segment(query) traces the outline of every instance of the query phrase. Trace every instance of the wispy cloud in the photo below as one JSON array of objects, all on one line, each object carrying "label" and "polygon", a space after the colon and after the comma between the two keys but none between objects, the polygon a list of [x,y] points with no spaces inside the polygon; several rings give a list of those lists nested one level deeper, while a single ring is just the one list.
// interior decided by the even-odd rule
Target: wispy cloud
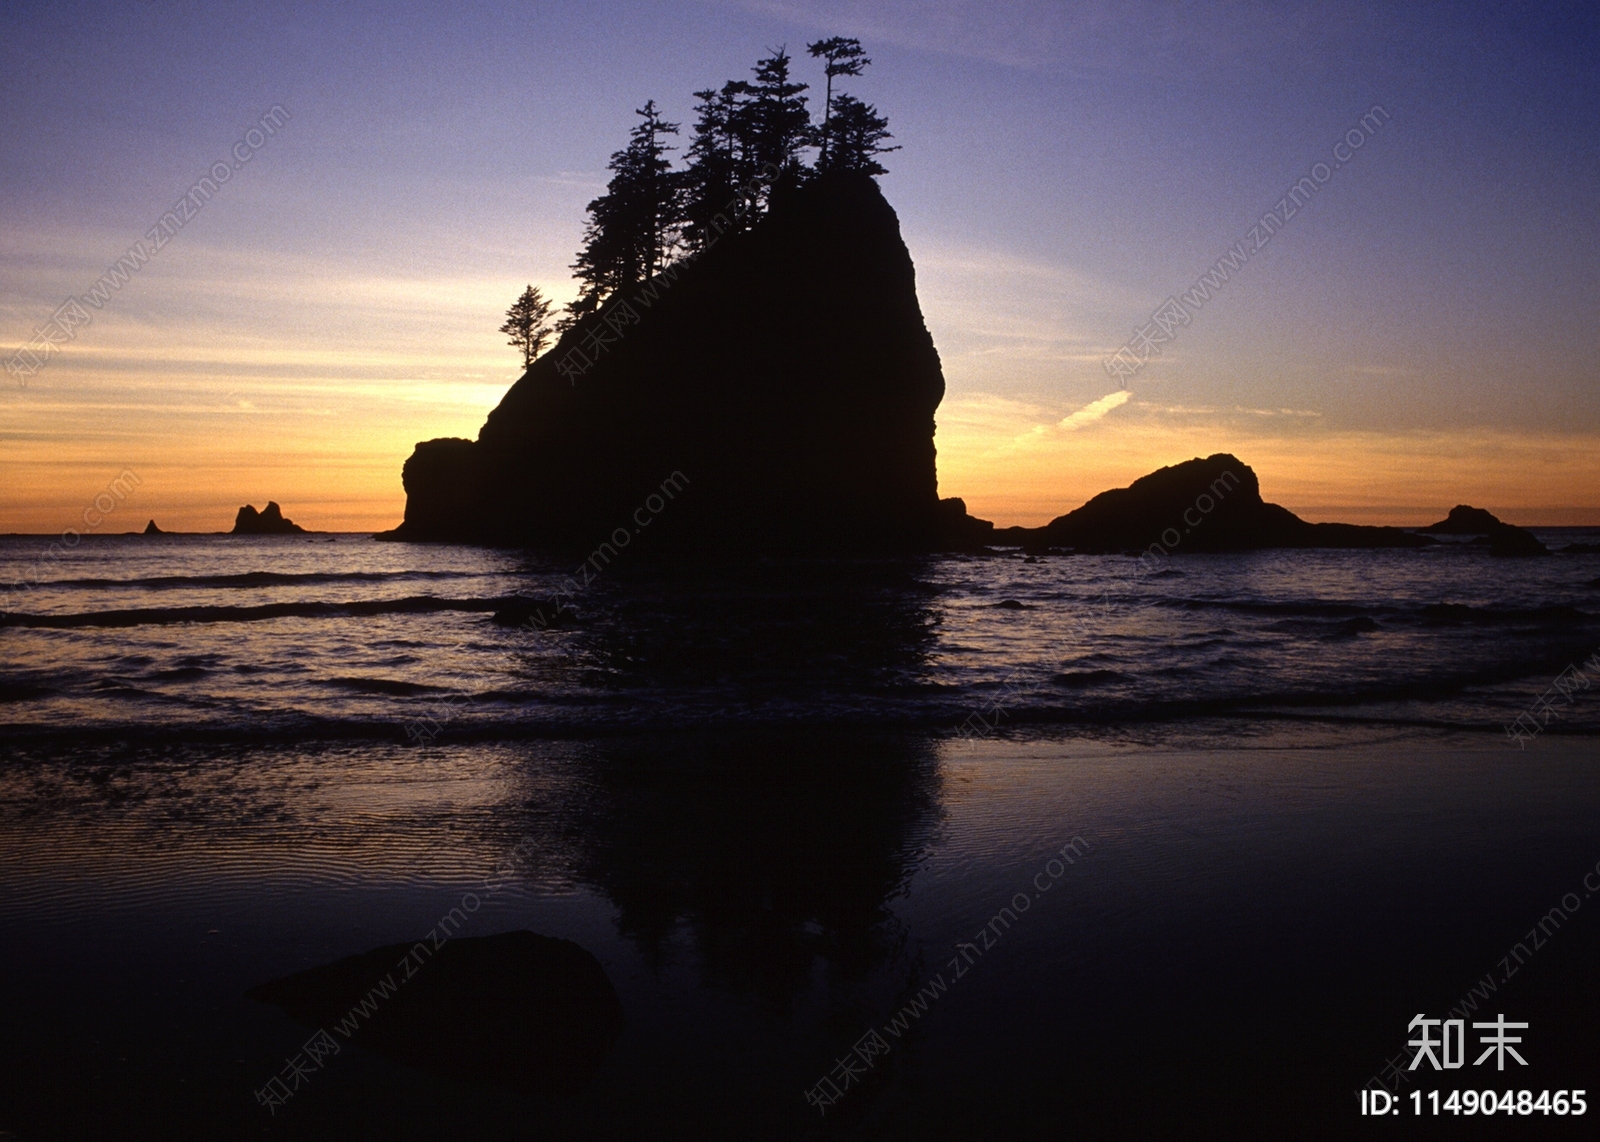
[{"label": "wispy cloud", "polygon": [[1233,414],[1260,417],[1320,418],[1324,415],[1322,411],[1284,407],[1274,408],[1262,408],[1236,405],[1229,408],[1221,406],[1199,406],[1169,405],[1148,401],[1136,401],[1134,406],[1139,412],[1152,415],[1182,417],[1226,418]]},{"label": "wispy cloud", "polygon": [[1352,367],[1349,371],[1357,376],[1372,377],[1408,377],[1417,375],[1417,370],[1410,368],[1398,366],[1378,365]]},{"label": "wispy cloud", "polygon": [[1151,414],[1177,416],[1198,416],[1215,415],[1220,410],[1214,406],[1201,406],[1167,405],[1149,401],[1137,401],[1134,407],[1140,411]]},{"label": "wispy cloud", "polygon": [[1015,436],[1001,451],[1014,451],[1030,445],[1042,442],[1066,432],[1073,432],[1094,424],[1125,403],[1132,397],[1131,391],[1123,390],[1102,397],[1056,421],[1052,424],[1035,424],[1027,431]]},{"label": "wispy cloud", "polygon": [[552,175],[535,175],[533,181],[549,185],[575,187],[592,190],[604,190],[608,181],[608,174],[603,171],[573,171],[561,170]]},{"label": "wispy cloud", "polygon": [[1094,401],[1057,422],[1056,428],[1070,431],[1079,429],[1103,419],[1109,413],[1127,402],[1133,395],[1131,391],[1121,390],[1107,395]]}]

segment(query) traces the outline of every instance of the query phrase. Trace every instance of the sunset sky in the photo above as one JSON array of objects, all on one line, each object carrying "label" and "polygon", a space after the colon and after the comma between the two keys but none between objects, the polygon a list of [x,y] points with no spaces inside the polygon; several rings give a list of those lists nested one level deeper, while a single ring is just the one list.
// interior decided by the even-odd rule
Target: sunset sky
[{"label": "sunset sky", "polygon": [[[1313,519],[1420,524],[1465,501],[1525,524],[1600,523],[1600,129],[1600,17],[1593,5],[1478,6],[795,3],[244,5],[154,2],[141,4],[10,3],[0,18],[0,118],[9,158],[0,170],[0,357],[9,358],[71,296],[83,295],[217,162],[230,178],[26,383],[0,376],[0,532],[79,528],[84,507],[124,469],[141,482],[101,529],[226,530],[240,504],[277,500],[303,526],[343,530],[390,528],[404,510],[399,468],[419,439],[473,435],[521,368],[498,330],[505,308],[529,281],[564,303],[588,202],[647,98],[688,127],[694,90],[742,76],[767,49],[787,43],[800,79],[821,86],[804,44],[834,34],[861,37],[875,63],[846,89],[880,107],[901,145],[880,184],[898,212],[949,389],[938,416],[940,490],[999,523],[1039,523],[1165,463],[1231,450],[1258,470],[1265,496]],[[1183,293],[1320,162],[1329,176],[1137,374],[1114,378],[1102,364],[1165,299]],[[1387,116],[1343,162],[1333,150],[1374,106]],[[247,135],[274,106],[288,114],[273,134]]]}]

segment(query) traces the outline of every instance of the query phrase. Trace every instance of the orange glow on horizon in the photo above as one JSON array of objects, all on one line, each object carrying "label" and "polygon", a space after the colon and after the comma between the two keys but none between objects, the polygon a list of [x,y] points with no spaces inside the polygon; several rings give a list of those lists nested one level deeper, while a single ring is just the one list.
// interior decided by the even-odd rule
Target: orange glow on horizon
[{"label": "orange glow on horizon", "polygon": [[1123,486],[1160,467],[1219,452],[1232,452],[1257,473],[1264,499],[1283,505],[1308,520],[1420,526],[1442,519],[1450,507],[1464,503],[1486,508],[1512,523],[1541,526],[1600,526],[1600,468],[1593,463],[1600,441],[1593,436],[1476,431],[1421,433],[1338,432],[1293,425],[1276,432],[1214,421],[1190,423],[1116,419],[1115,412],[1077,430],[1062,431],[1052,420],[1041,425],[1021,403],[983,395],[947,400],[938,417],[939,495],[963,497],[970,513],[1001,525],[1039,526],[1109,489]]},{"label": "orange glow on horizon", "polygon": [[[1600,441],[1586,437],[1532,437],[1510,433],[1408,434],[1334,433],[1288,437],[1208,426],[1162,427],[1106,422],[1044,438],[1022,423],[1000,432],[961,419],[962,401],[943,411],[937,440],[940,495],[963,497],[971,513],[999,524],[1036,526],[1164,465],[1217,452],[1232,452],[1257,472],[1264,497],[1310,519],[1415,526],[1436,521],[1457,503],[1471,503],[1520,525],[1600,525],[1600,488],[1600,472],[1592,462]],[[405,507],[399,472],[415,441],[441,435],[475,436],[477,413],[465,424],[441,426],[425,407],[412,416],[353,435],[331,422],[320,432],[241,428],[224,436],[85,448],[69,461],[54,458],[49,443],[25,443],[0,460],[0,477],[9,489],[0,532],[51,534],[69,528],[105,535],[141,530],[152,517],[167,532],[229,531],[239,506],[277,501],[287,516],[311,531],[384,531],[400,523]],[[84,512],[126,470],[139,482],[94,529],[85,528]]]}]

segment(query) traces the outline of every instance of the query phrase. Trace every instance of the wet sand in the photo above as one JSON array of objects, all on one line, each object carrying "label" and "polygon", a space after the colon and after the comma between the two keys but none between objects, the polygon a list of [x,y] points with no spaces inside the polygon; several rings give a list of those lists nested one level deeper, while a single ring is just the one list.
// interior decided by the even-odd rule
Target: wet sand
[{"label": "wet sand", "polygon": [[[1399,1129],[1411,1136],[1587,1136],[1589,1119],[1411,1119],[1410,1089],[1597,1087],[1600,908],[1584,884],[1600,884],[1600,779],[1595,738],[1547,735],[1520,752],[1489,735],[1314,726],[1237,734],[1165,729],[1159,741],[1048,735],[969,742],[858,733],[714,734],[412,749],[364,744],[253,751],[104,749],[91,757],[21,756],[0,775],[0,929],[10,968],[0,982],[6,1024],[0,1126],[28,1138],[162,1137],[963,1136],[1375,1137]],[[387,945],[422,940],[471,895],[478,904],[444,929],[460,939],[522,929],[572,941],[597,957],[621,1000],[625,1023],[608,1057],[585,1088],[554,1097],[401,1065],[362,1048],[359,1021],[308,1069],[308,1029],[244,993],[265,982]],[[1496,983],[1473,1017],[1524,1021],[1526,1068],[1465,1067],[1404,1085],[1405,1121],[1361,1119],[1358,1090],[1403,1051],[1413,1014],[1443,1017],[1488,976]],[[256,1096],[299,1057],[296,1089],[264,1108]],[[867,1062],[837,1066],[860,1044]]]}]

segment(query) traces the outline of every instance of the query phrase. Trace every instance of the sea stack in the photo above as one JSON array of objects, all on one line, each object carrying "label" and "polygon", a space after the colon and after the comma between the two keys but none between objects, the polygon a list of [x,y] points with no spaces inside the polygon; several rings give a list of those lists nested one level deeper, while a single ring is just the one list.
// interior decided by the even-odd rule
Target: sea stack
[{"label": "sea stack", "polygon": [[264,509],[258,513],[251,504],[240,507],[231,535],[278,535],[303,533],[304,529],[283,517],[280,507],[276,502],[269,501]]},{"label": "sea stack", "polygon": [[152,518],[148,523],[142,534],[149,536],[166,534],[163,530],[158,527],[155,521]]},{"label": "sea stack", "polygon": [[747,233],[729,232],[707,250],[626,291],[564,336],[511,388],[474,440],[442,439],[420,443],[404,467],[405,520],[385,538],[594,547],[598,542],[662,541],[678,550],[853,551],[927,549],[953,510],[940,508],[935,474],[934,413],[945,391],[940,362],[917,300],[913,265],[893,211],[870,176],[832,173],[777,196],[769,213]]}]

